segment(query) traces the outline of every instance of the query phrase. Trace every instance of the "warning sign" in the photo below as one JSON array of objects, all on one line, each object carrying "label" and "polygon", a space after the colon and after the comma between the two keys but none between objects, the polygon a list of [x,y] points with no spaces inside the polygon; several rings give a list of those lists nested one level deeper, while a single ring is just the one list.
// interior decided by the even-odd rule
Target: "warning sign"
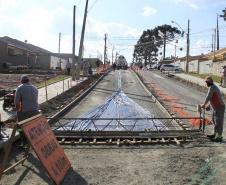
[{"label": "warning sign", "polygon": [[71,165],[62,148],[59,144],[46,119],[45,116],[41,115],[38,116],[34,119],[30,119],[26,122],[21,125],[21,127],[34,150],[42,163],[53,180],[56,184],[60,184],[62,181],[67,172]]}]

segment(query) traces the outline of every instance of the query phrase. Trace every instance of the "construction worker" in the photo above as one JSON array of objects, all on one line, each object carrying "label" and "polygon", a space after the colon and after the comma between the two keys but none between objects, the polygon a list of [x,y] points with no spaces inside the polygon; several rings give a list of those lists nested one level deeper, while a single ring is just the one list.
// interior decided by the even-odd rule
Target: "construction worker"
[{"label": "construction worker", "polygon": [[115,71],[117,66],[116,63],[113,63],[113,70]]},{"label": "construction worker", "polygon": [[[17,87],[15,97],[15,102],[17,113],[18,122],[22,121],[38,114],[39,113],[38,96],[38,92],[37,88],[30,83],[29,82],[29,78],[27,75],[23,75],[21,78],[21,85]],[[21,148],[26,148],[28,143],[28,142],[22,130],[21,129],[17,131],[19,131],[22,142]]]},{"label": "construction worker", "polygon": [[[213,82],[213,81],[212,77],[207,76],[205,79],[206,84],[209,88],[208,87],[208,92],[206,98],[204,102],[201,106],[203,108],[210,109],[210,105],[213,109],[212,117],[212,121],[214,125],[214,133],[210,135],[207,135],[208,139],[209,137],[211,141],[220,142],[222,141],[223,123],[224,119],[225,105],[222,98],[221,93],[219,89]],[[207,105],[209,101],[210,101],[210,104],[208,105]]]},{"label": "construction worker", "polygon": [[223,70],[221,73],[222,73],[221,82],[220,86],[225,85],[224,83],[224,79],[226,76],[226,65],[222,66]]},{"label": "construction worker", "polygon": [[67,74],[69,77],[70,75],[71,64],[69,60],[68,61],[66,64]]}]

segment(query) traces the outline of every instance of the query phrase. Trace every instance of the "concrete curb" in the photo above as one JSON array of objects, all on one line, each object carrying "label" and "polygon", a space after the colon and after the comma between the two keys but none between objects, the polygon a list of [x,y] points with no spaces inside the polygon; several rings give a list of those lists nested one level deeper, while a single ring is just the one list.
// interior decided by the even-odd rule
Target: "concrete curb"
[{"label": "concrete curb", "polygon": [[[132,70],[130,71],[133,71],[134,74],[142,85],[145,90],[149,95],[152,99],[158,106],[167,116],[169,118],[173,118],[172,116],[163,106],[154,96],[147,88],[144,84],[140,79],[138,75]],[[182,130],[181,126],[174,120],[172,120],[172,124],[174,125],[176,130]]]},{"label": "concrete curb", "polygon": [[99,82],[111,71],[106,72],[108,73],[104,73],[104,75],[88,89],[81,95],[77,98],[74,100],[69,104],[61,110],[51,117],[50,118],[48,121],[49,125],[50,124],[54,122],[54,118],[55,118],[59,117],[63,115],[67,112],[74,106],[80,102],[84,97],[88,95]]}]

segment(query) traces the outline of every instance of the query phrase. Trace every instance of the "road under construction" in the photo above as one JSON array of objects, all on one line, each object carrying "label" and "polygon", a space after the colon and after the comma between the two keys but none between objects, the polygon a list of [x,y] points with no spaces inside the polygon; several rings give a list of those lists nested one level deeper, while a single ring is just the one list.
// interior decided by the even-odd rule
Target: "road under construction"
[{"label": "road under construction", "polygon": [[[105,144],[112,145],[131,144],[129,145],[140,144],[165,143],[175,143],[179,144],[185,141],[195,141],[193,140],[204,133],[206,119],[205,116],[204,109],[199,109],[199,114],[197,113],[195,117],[188,114],[184,116],[179,114],[175,115],[159,102],[157,98],[151,94],[150,89],[142,71],[122,70],[108,73],[105,76],[84,99],[79,101],[75,100],[75,106],[65,111],[59,116],[59,114],[48,119],[60,144],[89,145]],[[170,103],[175,105],[175,99]],[[169,97],[169,95],[161,94],[165,97]]]}]

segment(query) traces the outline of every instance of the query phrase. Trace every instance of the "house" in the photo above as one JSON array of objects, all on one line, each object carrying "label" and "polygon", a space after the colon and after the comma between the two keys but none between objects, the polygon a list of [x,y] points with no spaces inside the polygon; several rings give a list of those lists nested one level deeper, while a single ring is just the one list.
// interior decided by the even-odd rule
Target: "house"
[{"label": "house", "polygon": [[214,52],[209,53],[204,56],[203,59],[205,59],[205,61],[199,63],[199,72],[202,73],[208,73],[208,72],[212,74],[217,76],[221,76],[222,66],[226,65],[226,48],[222,48],[222,49],[215,51],[215,59],[214,56]]},{"label": "house", "polygon": [[22,46],[9,41],[5,40],[1,38],[0,39],[0,65],[1,67],[4,63],[6,65],[4,66],[11,65],[26,65],[27,63],[27,55],[29,52],[30,51],[26,48]]},{"label": "house", "polygon": [[[72,57],[65,57],[67,58],[62,57],[62,58],[55,54],[49,51],[37,46],[31,44],[26,41],[25,42],[5,36],[5,37],[0,38],[0,66],[2,66],[7,63],[8,64],[3,66],[12,65],[16,66],[19,65],[27,65],[32,68],[49,69],[64,69],[64,66],[69,58],[72,62]],[[72,54],[68,54],[68,56],[72,56]]]},{"label": "house", "polygon": [[[72,54],[64,53],[59,53],[61,54],[57,53],[53,53],[52,55],[56,57],[61,59],[61,67],[62,69],[66,69],[66,64],[68,60],[69,60],[72,65],[73,55]],[[78,56],[75,56],[75,66],[77,66]],[[56,64],[53,63],[52,65],[54,66]]]}]

